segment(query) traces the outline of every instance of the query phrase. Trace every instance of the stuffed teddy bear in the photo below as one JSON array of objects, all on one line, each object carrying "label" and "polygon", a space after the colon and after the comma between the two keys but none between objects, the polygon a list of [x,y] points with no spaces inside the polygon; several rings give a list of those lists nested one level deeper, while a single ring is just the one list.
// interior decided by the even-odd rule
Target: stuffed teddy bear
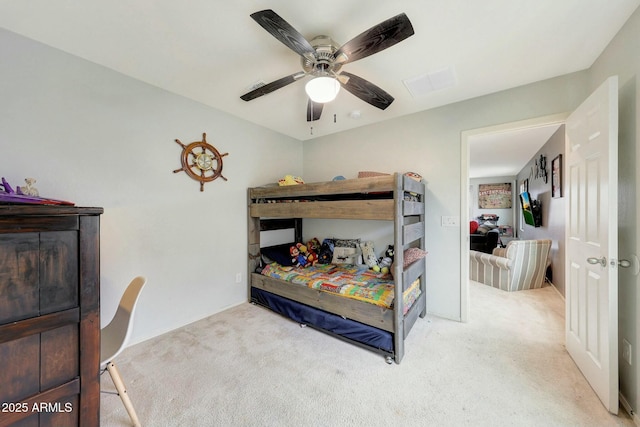
[{"label": "stuffed teddy bear", "polygon": [[38,198],[39,194],[38,190],[32,185],[37,181],[33,178],[25,178],[25,180],[26,186],[19,186],[18,189],[18,193],[21,194],[29,196],[34,196]]}]

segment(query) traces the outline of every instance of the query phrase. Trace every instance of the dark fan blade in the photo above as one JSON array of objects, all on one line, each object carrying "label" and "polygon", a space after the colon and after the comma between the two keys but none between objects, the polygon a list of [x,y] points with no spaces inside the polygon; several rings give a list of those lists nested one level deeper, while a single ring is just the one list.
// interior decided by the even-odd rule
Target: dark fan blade
[{"label": "dark fan blade", "polygon": [[253,19],[267,31],[285,45],[300,55],[311,59],[315,59],[315,50],[307,40],[295,29],[282,18],[272,10],[269,9],[257,12],[250,15]]},{"label": "dark fan blade", "polygon": [[323,107],[324,104],[320,103],[313,102],[310,98],[308,101],[307,110],[307,121],[315,121],[320,119]]},{"label": "dark fan blade", "polygon": [[382,89],[370,82],[358,76],[345,72],[341,72],[339,76],[345,76],[349,79],[345,82],[342,82],[342,86],[348,91],[357,97],[370,104],[382,110],[386,109],[394,100],[393,97]]},{"label": "dark fan blade", "polygon": [[336,64],[344,64],[355,61],[379,52],[400,42],[414,34],[414,31],[411,23],[406,15],[402,13],[379,24],[362,33],[346,43],[335,52]]},{"label": "dark fan blade", "polygon": [[305,75],[304,73],[298,72],[269,83],[263,86],[257,88],[241,96],[244,101],[249,101],[272,92],[294,82]]}]

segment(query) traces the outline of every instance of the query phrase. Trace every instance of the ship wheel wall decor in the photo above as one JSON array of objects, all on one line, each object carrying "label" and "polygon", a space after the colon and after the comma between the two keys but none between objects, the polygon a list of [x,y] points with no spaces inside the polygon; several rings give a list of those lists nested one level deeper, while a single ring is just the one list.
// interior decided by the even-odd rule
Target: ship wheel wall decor
[{"label": "ship wheel wall decor", "polygon": [[182,146],[181,161],[182,167],[173,171],[175,173],[183,171],[190,177],[195,180],[200,182],[200,192],[204,191],[204,183],[213,181],[219,177],[227,181],[227,178],[222,175],[223,162],[222,158],[229,153],[220,154],[216,148],[206,142],[206,133],[203,132],[202,141],[193,142],[187,145],[183,144],[180,140],[175,139],[175,142]]}]

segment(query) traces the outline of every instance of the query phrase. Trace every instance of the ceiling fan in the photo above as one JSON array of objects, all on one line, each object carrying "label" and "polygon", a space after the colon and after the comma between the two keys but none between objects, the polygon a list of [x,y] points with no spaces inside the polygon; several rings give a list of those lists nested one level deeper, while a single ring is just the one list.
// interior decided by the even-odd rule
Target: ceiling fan
[{"label": "ceiling fan", "polygon": [[262,27],[282,43],[301,56],[302,70],[256,88],[240,97],[245,101],[249,101],[272,92],[309,75],[314,78],[305,87],[309,96],[307,107],[307,121],[314,121],[320,118],[323,106],[327,99],[315,98],[310,87],[315,84],[328,83],[334,99],[340,86],[362,100],[382,110],[386,109],[394,100],[392,96],[376,85],[356,75],[341,70],[342,66],[384,50],[400,42],[414,34],[413,27],[407,16],[403,13],[386,20],[355,37],[340,47],[328,36],[317,36],[308,42],[298,31],[272,10],[266,9],[249,15]]}]

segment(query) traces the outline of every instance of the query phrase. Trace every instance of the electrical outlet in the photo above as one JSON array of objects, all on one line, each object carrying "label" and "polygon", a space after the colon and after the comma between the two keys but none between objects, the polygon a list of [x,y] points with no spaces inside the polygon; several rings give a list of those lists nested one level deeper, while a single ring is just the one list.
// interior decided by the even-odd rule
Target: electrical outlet
[{"label": "electrical outlet", "polygon": [[241,283],[242,279],[242,273],[236,273],[236,276],[235,281],[237,284]]},{"label": "electrical outlet", "polygon": [[632,348],[630,343],[625,339],[623,339],[622,344],[622,359],[628,363],[630,365],[632,365]]}]

